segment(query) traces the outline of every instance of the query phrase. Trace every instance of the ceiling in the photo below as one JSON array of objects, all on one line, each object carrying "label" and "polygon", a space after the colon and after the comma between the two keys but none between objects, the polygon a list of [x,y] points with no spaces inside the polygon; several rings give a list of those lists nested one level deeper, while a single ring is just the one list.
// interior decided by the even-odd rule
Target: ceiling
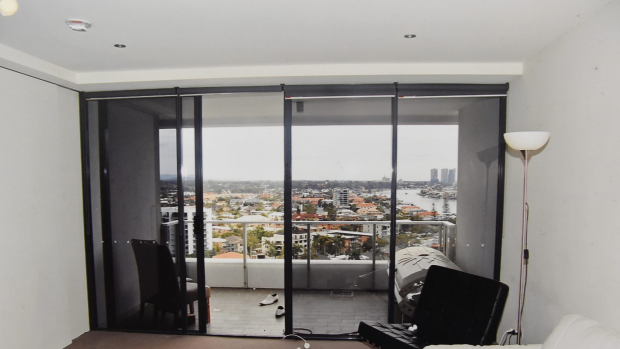
[{"label": "ceiling", "polygon": [[[154,0],[19,0],[19,10],[13,17],[0,17],[0,65],[70,85],[83,90],[108,89],[114,86],[145,87],[223,85],[267,83],[448,82],[504,82],[521,74],[524,61],[612,1],[608,0],[499,0],[396,0],[388,1],[352,0],[317,0],[307,1],[261,0],[164,1]],[[74,18],[89,20],[94,26],[86,33],[71,31],[63,21]],[[415,39],[404,39],[407,33],[417,34]],[[113,44],[126,44],[126,49],[116,49]]]}]

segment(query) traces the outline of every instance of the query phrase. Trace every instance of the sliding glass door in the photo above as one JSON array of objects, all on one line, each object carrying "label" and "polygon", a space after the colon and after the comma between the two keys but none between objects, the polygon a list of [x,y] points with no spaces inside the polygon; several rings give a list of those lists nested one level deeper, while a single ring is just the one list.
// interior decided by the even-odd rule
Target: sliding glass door
[{"label": "sliding glass door", "polygon": [[497,278],[500,246],[504,143],[501,136],[505,127],[505,96],[489,94],[501,87],[422,85],[329,85],[186,89],[167,90],[153,97],[93,98],[87,105],[91,223],[96,319],[99,327],[138,330],[172,331],[230,335],[275,336],[290,333],[351,337],[360,321],[407,322],[415,308],[416,294],[422,283],[405,284],[406,273],[413,273],[416,261],[427,259],[487,277]]},{"label": "sliding glass door", "polygon": [[392,97],[338,97],[328,98],[292,98],[292,212],[293,274],[293,329],[301,333],[322,334],[348,334],[356,331],[359,320],[388,321],[388,274],[389,251],[390,201],[392,142],[391,109]]},{"label": "sliding glass door", "polygon": [[183,182],[178,176],[179,163],[177,121],[177,100],[173,98],[142,98],[134,99],[105,100],[89,102],[89,139],[91,154],[91,176],[93,226],[94,246],[98,301],[99,327],[134,329],[181,330],[187,327],[187,313],[193,309],[195,286],[186,282],[184,261],[186,244],[187,220],[183,208],[187,189],[180,186]]},{"label": "sliding glass door", "polygon": [[[199,131],[201,140],[197,145],[202,153],[199,166],[201,171],[196,171],[196,180],[202,182],[204,190],[197,192],[196,200],[202,200],[204,205],[203,214],[206,235],[204,248],[205,257],[197,263],[205,262],[206,285],[210,287],[210,321],[206,329],[209,334],[260,335],[272,336],[282,335],[284,330],[284,296],[283,170],[284,139],[283,120],[283,96],[281,92],[213,94],[195,97],[201,106]],[[193,258],[188,260],[188,267],[193,270]]]}]

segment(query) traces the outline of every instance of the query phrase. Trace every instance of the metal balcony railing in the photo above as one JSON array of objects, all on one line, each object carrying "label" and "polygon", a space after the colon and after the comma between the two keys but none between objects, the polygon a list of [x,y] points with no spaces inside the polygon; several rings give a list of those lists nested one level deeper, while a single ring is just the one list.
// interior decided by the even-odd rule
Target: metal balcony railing
[{"label": "metal balcony railing", "polygon": [[[375,274],[378,265],[387,269],[387,260],[377,260],[377,246],[378,228],[389,231],[391,223],[387,221],[292,221],[298,232],[303,227],[307,233],[306,244],[306,259],[293,259],[294,267],[294,283],[297,288],[308,288],[345,289],[352,282],[343,280],[342,285],[326,285],[311,274],[311,264],[315,270],[317,274],[323,275],[337,272],[354,275],[372,274],[372,284],[371,289],[387,289],[386,277],[381,276],[377,285],[375,281]],[[242,225],[243,254],[242,285],[239,265],[241,260],[215,260],[211,258],[205,259],[205,264],[212,266],[205,268],[211,287],[273,288],[283,288],[283,273],[277,273],[278,269],[283,267],[283,259],[248,259],[247,237],[248,225],[284,225],[284,221],[248,221],[226,220],[204,220],[205,228],[208,224],[229,225]],[[368,260],[323,260],[311,259],[312,233],[312,225],[372,225],[372,258]],[[437,249],[454,262],[456,257],[456,225],[446,221],[398,221],[396,233],[401,235],[410,226],[435,226],[439,228],[437,232]],[[189,277],[196,276],[196,258],[186,258]],[[162,223],[170,232],[174,232],[177,221]],[[256,273],[255,277],[250,277],[249,269]],[[338,265],[337,271],[332,267]],[[184,223],[193,223],[191,220]]]}]

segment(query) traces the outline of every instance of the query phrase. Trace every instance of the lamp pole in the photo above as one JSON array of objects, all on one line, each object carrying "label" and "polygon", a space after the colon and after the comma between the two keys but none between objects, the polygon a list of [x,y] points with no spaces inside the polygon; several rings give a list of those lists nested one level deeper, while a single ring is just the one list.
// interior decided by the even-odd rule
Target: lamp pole
[{"label": "lamp pole", "polygon": [[525,290],[527,274],[527,264],[529,257],[529,251],[527,248],[527,231],[529,215],[529,208],[527,202],[527,190],[528,174],[529,150],[520,150],[524,157],[524,173],[523,196],[522,230],[521,255],[520,278],[519,298],[518,309],[517,341],[517,344],[521,344],[522,332],[522,319],[525,295]]},{"label": "lamp pole", "polygon": [[521,344],[522,334],[522,321],[528,270],[529,251],[527,247],[528,226],[529,214],[529,207],[527,201],[528,167],[530,155],[530,151],[542,148],[548,141],[550,136],[549,132],[532,131],[534,132],[513,132],[504,134],[504,138],[508,146],[516,150],[520,151],[524,159],[523,205],[522,218],[522,235],[521,254],[520,277],[519,292],[518,313],[517,336],[517,344]]}]

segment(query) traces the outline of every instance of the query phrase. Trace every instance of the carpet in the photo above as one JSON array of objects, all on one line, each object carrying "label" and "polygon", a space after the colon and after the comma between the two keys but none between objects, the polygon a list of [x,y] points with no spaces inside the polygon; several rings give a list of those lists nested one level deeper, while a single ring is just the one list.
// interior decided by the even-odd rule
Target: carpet
[{"label": "carpet", "polygon": [[[84,334],[74,340],[66,349],[119,349],[123,348],[140,349],[205,349],[209,348],[252,349],[292,349],[303,348],[303,342],[298,339],[264,339],[185,335],[174,335],[152,334],[131,333],[100,331],[92,331]],[[329,349],[333,348],[344,349],[366,349],[373,348],[369,343],[358,341],[307,340],[311,345],[311,349]]]}]

